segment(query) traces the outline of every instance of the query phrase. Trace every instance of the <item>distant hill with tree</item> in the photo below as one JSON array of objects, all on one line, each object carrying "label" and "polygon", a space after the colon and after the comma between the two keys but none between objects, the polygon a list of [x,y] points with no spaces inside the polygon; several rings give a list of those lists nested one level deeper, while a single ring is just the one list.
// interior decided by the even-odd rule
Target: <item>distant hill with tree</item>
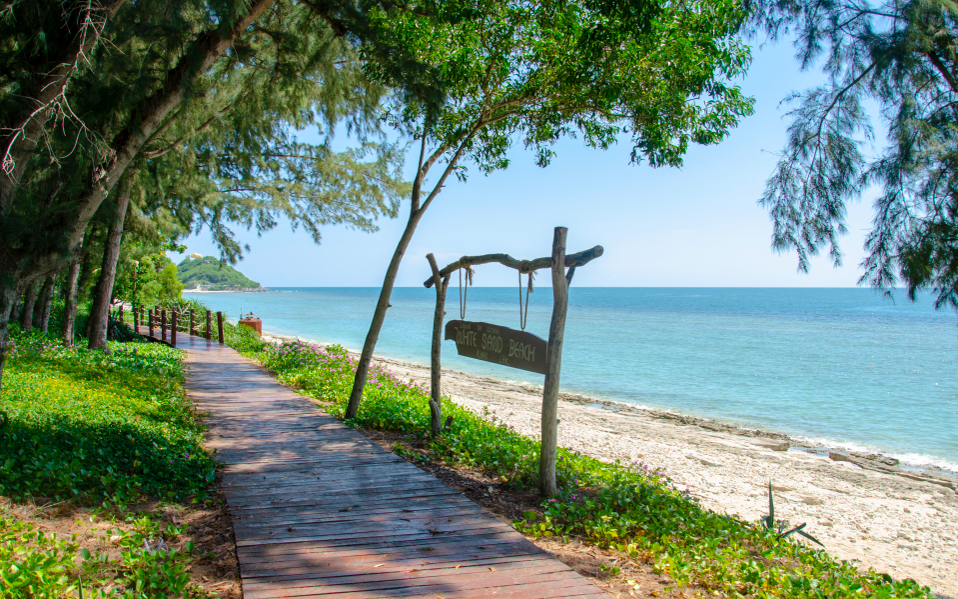
[{"label": "distant hill with tree", "polygon": [[193,254],[177,265],[177,277],[187,290],[220,291],[261,291],[266,290],[258,283],[251,280],[231,266],[222,262],[215,257]]}]

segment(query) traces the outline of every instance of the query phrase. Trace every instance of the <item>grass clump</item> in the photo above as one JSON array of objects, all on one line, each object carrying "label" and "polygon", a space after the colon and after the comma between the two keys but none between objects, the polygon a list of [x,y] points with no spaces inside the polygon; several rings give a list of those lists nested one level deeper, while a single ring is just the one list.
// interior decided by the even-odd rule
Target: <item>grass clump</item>
[{"label": "grass clump", "polygon": [[110,354],[78,347],[64,348],[51,337],[15,332],[0,391],[0,494],[25,502],[38,495],[60,500],[82,496],[128,502],[141,493],[171,499],[202,498],[215,473],[215,461],[202,448],[201,428],[182,389],[183,371],[180,351],[158,344],[110,343]]},{"label": "grass clump", "polygon": [[[663,473],[651,471],[641,464],[609,464],[559,448],[557,471],[560,493],[543,501],[540,512],[528,512],[514,526],[531,537],[578,537],[602,547],[615,549],[635,560],[647,561],[681,585],[700,585],[719,595],[738,597],[794,597],[821,599],[826,597],[931,598],[930,590],[910,580],[897,581],[871,570],[860,572],[853,564],[836,560],[823,551],[779,536],[761,526],[707,510],[688,494],[675,488]],[[346,423],[352,426],[417,434],[426,442],[428,458],[438,463],[475,468],[519,488],[534,489],[538,483],[539,443],[488,414],[479,415],[449,401],[443,401],[443,414],[454,416],[451,424],[439,438],[428,439],[430,419],[427,388],[400,379],[381,366],[372,367],[357,418]],[[327,403],[327,411],[342,419],[355,372],[355,360],[340,346],[321,347],[301,342],[288,342],[281,345],[239,348],[277,374],[282,382],[299,387],[303,393]]]}]

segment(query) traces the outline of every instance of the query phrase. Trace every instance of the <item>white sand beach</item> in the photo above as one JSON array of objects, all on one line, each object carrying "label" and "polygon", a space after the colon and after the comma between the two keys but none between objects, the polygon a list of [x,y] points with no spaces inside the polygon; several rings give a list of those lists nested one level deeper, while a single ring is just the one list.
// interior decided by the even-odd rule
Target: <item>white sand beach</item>
[{"label": "white sand beach", "polygon": [[[833,454],[833,458],[790,448],[794,442],[781,435],[760,434],[710,422],[633,408],[628,405],[562,393],[559,408],[559,444],[601,460],[639,461],[654,469],[662,469],[681,490],[686,488],[708,508],[755,522],[768,513],[767,485],[771,479],[775,492],[776,516],[795,524],[807,522],[807,531],[821,541],[832,556],[900,578],[911,578],[941,595],[958,599],[958,480],[941,476],[899,470],[877,461]],[[526,435],[539,435],[541,391],[535,388],[444,369],[442,391],[456,402],[480,412],[485,408]],[[429,367],[402,361],[383,359],[391,370],[419,382],[429,382]]]}]

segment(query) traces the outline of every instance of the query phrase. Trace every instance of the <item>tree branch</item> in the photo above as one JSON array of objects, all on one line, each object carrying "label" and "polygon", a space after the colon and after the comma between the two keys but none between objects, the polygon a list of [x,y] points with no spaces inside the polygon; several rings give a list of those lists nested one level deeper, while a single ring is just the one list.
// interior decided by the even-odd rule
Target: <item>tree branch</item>
[{"label": "tree branch", "polygon": [[[107,22],[126,0],[112,0],[102,8],[95,8],[92,0],[87,0],[80,29],[75,37],[76,45],[58,66],[41,78],[38,91],[32,99],[32,105],[5,130],[3,154],[0,158],[0,168],[4,172],[0,177],[0,215],[6,214],[11,207],[17,186],[29,157],[37,146],[45,124],[51,115],[59,114],[65,118],[79,122],[81,130],[85,130],[82,121],[73,112],[66,100],[66,91],[72,79],[100,40],[100,35]],[[102,18],[94,18],[94,12],[102,12]]]},{"label": "tree branch", "polygon": [[953,75],[944,64],[939,56],[933,51],[928,51],[927,55],[932,63],[946,81],[953,92],[958,93],[958,83]]},{"label": "tree branch", "polygon": [[205,130],[209,127],[221,116],[230,110],[234,106],[230,103],[211,117],[197,128],[190,132],[183,135],[171,144],[161,150],[149,151],[144,152],[144,156],[149,159],[160,157],[179,147],[189,139],[195,135]]},{"label": "tree branch", "polygon": [[[440,270],[424,282],[425,288],[430,288],[437,278],[446,277],[457,270],[475,265],[493,263],[498,263],[517,270],[521,273],[529,273],[537,270],[551,268],[553,263],[552,256],[543,257],[532,260],[517,260],[508,254],[498,253],[476,256],[464,256]],[[601,245],[593,248],[565,256],[565,266],[573,268],[582,266],[603,255],[604,249]]]},{"label": "tree branch", "polygon": [[204,73],[234,44],[235,40],[273,4],[275,0],[254,0],[245,15],[237,19],[232,29],[224,36],[215,28],[207,30],[197,37],[174,68],[169,71],[162,87],[142,102],[137,110],[140,118],[117,134],[110,146],[113,151],[112,157],[107,163],[96,166],[91,174],[91,188],[77,200],[79,209],[72,230],[68,234],[68,246],[75,247],[88,222],[134,159],[142,150],[145,143],[170,113],[181,105],[189,83]]}]

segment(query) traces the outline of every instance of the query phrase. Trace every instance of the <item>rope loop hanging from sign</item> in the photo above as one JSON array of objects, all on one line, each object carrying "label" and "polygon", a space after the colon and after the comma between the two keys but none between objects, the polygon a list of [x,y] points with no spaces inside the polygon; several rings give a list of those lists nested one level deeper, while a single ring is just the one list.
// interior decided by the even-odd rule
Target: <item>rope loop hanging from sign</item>
[{"label": "rope loop hanging from sign", "polygon": [[518,273],[519,279],[519,302],[520,324],[520,330],[525,330],[528,318],[529,296],[533,291],[533,279],[535,274],[533,270],[528,273],[528,284],[526,293],[524,306],[523,307],[522,290],[522,280],[521,282],[522,273],[521,268]]},{"label": "rope loop hanging from sign", "polygon": [[[459,269],[459,291],[460,313],[460,319],[465,320],[468,289],[469,286],[473,284],[473,277],[474,271],[470,266],[466,266]],[[467,271],[466,272],[465,291],[463,285],[463,270]]]}]

